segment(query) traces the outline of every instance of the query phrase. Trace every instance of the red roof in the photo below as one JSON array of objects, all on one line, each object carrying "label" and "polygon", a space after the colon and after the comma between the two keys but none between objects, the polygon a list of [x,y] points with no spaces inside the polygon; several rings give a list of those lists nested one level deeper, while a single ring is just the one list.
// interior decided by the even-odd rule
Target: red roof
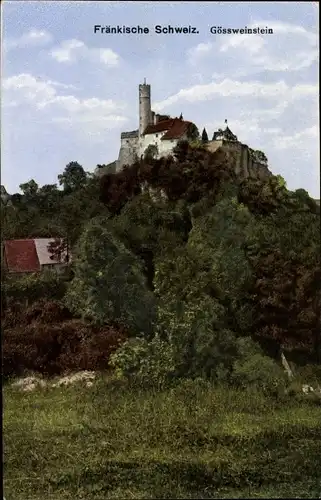
[{"label": "red roof", "polygon": [[40,271],[40,265],[38,257],[34,240],[30,239],[28,240],[9,240],[4,242],[4,246],[6,262],[9,272],[35,272]]},{"label": "red roof", "polygon": [[166,132],[162,138],[162,140],[174,139],[178,139],[184,135],[188,130],[191,124],[191,122],[185,121],[178,119],[174,119],[172,125],[168,131]]},{"label": "red roof", "polygon": [[177,139],[184,135],[187,131],[191,123],[192,122],[185,121],[178,118],[161,121],[155,125],[149,125],[145,130],[144,135],[156,133],[166,131],[166,132],[162,138],[162,140]]},{"label": "red roof", "polygon": [[148,125],[144,132],[144,135],[151,134],[168,130],[171,126],[174,120],[172,119],[168,119],[170,120],[163,120],[161,121],[155,125]]}]

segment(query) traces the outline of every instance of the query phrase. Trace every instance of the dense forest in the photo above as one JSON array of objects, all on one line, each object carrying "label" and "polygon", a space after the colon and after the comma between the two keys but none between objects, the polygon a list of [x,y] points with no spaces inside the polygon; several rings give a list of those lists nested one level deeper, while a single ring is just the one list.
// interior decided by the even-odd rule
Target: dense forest
[{"label": "dense forest", "polygon": [[58,184],[39,187],[33,179],[21,185],[22,194],[13,194],[9,204],[1,206],[1,240],[44,237],[60,238],[62,243],[51,246],[53,255],[67,247],[72,259],[65,273],[58,277],[53,271],[16,278],[2,270],[3,370],[6,377],[32,370],[51,375],[77,369],[114,369],[123,376],[151,384],[164,384],[174,379],[199,377],[243,383],[245,379],[278,377],[280,352],[296,363],[321,363],[320,324],[321,297],[320,236],[320,208],[305,190],[289,191],[281,176],[273,176],[264,181],[248,179],[240,181],[224,152],[211,153],[183,142],[176,147],[173,156],[161,159],[145,158],[120,172],[97,179],[76,162],[70,162],[58,177]]}]

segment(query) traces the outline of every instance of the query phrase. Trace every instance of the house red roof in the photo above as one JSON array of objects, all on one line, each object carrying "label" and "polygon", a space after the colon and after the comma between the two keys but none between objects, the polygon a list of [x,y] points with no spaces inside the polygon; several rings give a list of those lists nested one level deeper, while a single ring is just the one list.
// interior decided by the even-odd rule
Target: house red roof
[{"label": "house red roof", "polygon": [[155,125],[149,125],[145,130],[144,135],[152,134],[160,132],[167,131],[162,138],[162,140],[177,139],[184,135],[187,131],[192,122],[185,121],[178,118],[172,119],[161,121]]},{"label": "house red roof", "polygon": [[[55,242],[55,238],[39,238],[35,239],[9,240],[4,242],[4,252],[5,260],[8,271],[13,273],[24,272],[22,273],[31,272],[37,272],[41,270],[41,266],[57,264],[61,262],[56,258],[52,258],[52,254],[49,250],[50,243]],[[62,257],[65,258],[65,251],[63,251]]]},{"label": "house red roof", "polygon": [[172,125],[169,129],[164,135],[161,140],[178,139],[184,135],[188,130],[191,124],[191,122],[185,121],[178,119],[174,119]]},{"label": "house red roof", "polygon": [[7,266],[9,272],[36,272],[40,270],[40,265],[38,257],[34,240],[10,240],[4,242],[5,257]]},{"label": "house red roof", "polygon": [[174,120],[172,119],[168,119],[170,120],[164,120],[154,125],[148,125],[144,132],[144,135],[158,133],[158,132],[162,132],[168,130],[171,126]]}]

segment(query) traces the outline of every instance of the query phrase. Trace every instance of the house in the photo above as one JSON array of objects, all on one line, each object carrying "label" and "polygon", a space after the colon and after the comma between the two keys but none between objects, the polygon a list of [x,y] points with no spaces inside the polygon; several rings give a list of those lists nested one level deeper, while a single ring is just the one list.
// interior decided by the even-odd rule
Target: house
[{"label": "house", "polygon": [[57,241],[57,239],[51,238],[39,238],[35,239],[30,239],[8,240],[4,241],[3,248],[3,261],[4,267],[10,274],[19,273],[37,273],[45,270],[46,269],[53,269],[58,272],[64,269],[66,265],[66,251],[59,259],[58,257],[52,258],[52,254],[49,250],[49,245]]}]

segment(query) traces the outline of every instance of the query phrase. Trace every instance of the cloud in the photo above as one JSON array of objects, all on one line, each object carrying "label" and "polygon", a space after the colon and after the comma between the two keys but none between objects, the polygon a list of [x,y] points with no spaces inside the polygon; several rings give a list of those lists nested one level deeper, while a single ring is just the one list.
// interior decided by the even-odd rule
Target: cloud
[{"label": "cloud", "polygon": [[47,80],[47,84],[62,88],[69,89],[79,90],[79,87],[76,86],[71,84],[65,84],[60,82],[49,80]]},{"label": "cloud", "polygon": [[273,30],[273,34],[261,35],[241,35],[239,34],[230,36],[220,44],[220,52],[227,53],[234,56],[240,61],[248,60],[250,65],[262,70],[271,72],[296,71],[309,67],[318,60],[318,35],[308,31],[301,26],[275,21],[258,21],[251,24],[247,28],[266,27]]},{"label": "cloud", "polygon": [[310,67],[313,63],[318,61],[318,35],[300,26],[278,21],[255,21],[246,27],[250,29],[257,28],[268,28],[273,30],[273,34],[260,35],[256,34],[233,34],[217,35],[215,41],[207,43],[201,43],[187,51],[187,61],[196,66],[214,56],[218,63],[221,57],[225,59],[226,71],[232,70],[235,76],[235,70],[245,67],[248,74],[259,71],[270,72],[298,71]]},{"label": "cloud", "polygon": [[120,57],[112,49],[106,48],[88,48],[81,40],[74,39],[64,41],[57,47],[51,50],[50,54],[53,59],[60,63],[73,63],[81,60],[85,60],[97,63],[101,63],[111,67],[115,67],[119,65],[120,61]]},{"label": "cloud", "polygon": [[51,34],[45,30],[32,29],[17,38],[9,38],[8,40],[4,40],[4,49],[8,51],[8,50],[12,50],[18,48],[29,48],[33,46],[45,45],[51,42],[53,38]]},{"label": "cloud", "polygon": [[51,123],[59,123],[67,127],[74,127],[75,129],[85,123],[90,127],[82,130],[83,132],[93,135],[109,128],[114,128],[127,121],[127,117],[122,114],[124,107],[123,103],[116,102],[110,99],[106,100],[94,97],[82,99],[70,94],[66,95],[57,93],[57,88],[66,88],[74,87],[62,83],[50,80],[44,80],[37,78],[32,75],[24,73],[7,78],[3,82],[3,88],[5,92],[3,101],[11,106],[30,104],[34,106],[34,110],[43,113],[48,112]]},{"label": "cloud", "polygon": [[[20,98],[21,102],[28,101],[33,101],[37,103],[49,101],[51,99],[55,97],[56,93],[54,86],[43,80],[37,78],[29,74],[23,73],[8,78],[3,81],[2,86],[5,91],[9,91],[11,95],[14,94],[17,100]],[[3,98],[4,102],[6,97]]]},{"label": "cloud", "polygon": [[210,42],[206,43],[201,43],[194,47],[188,50],[187,54],[188,56],[188,61],[192,64],[196,64],[201,57],[208,54],[211,50],[213,46],[214,45]]},{"label": "cloud", "polygon": [[305,149],[307,141],[314,141],[316,146],[319,136],[319,128],[316,126],[312,126],[296,133],[292,135],[287,135],[289,136],[284,135],[280,137],[274,141],[274,148],[281,150],[293,148],[298,149]]},{"label": "cloud", "polygon": [[282,80],[274,83],[263,83],[259,81],[251,81],[243,82],[226,78],[220,82],[213,81],[207,84],[201,85],[197,85],[183,89],[174,95],[154,105],[155,111],[161,111],[177,102],[184,101],[193,103],[206,100],[217,97],[246,97],[268,99],[272,99],[289,101],[306,96],[316,96],[318,92],[318,86],[311,84],[298,84],[291,87]]}]

